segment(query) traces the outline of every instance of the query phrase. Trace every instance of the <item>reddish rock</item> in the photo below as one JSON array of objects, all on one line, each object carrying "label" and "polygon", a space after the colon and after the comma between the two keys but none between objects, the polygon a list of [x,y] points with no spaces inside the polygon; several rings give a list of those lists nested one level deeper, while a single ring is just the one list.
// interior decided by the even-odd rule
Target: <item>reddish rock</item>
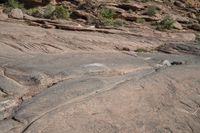
[{"label": "reddish rock", "polygon": [[10,17],[17,19],[23,19],[23,15],[24,17],[22,10],[17,8],[16,9],[12,9],[10,15]]},{"label": "reddish rock", "polygon": [[184,29],[183,28],[182,26],[179,22],[175,22],[173,25],[174,28],[180,30]]},{"label": "reddish rock", "polygon": [[138,19],[144,19],[146,21],[158,21],[162,18],[157,17],[153,17],[142,15],[132,14],[128,13],[124,13],[121,15],[123,19],[124,18],[125,20],[132,21],[136,21]]},{"label": "reddish rock", "polygon": [[90,17],[95,17],[93,15],[82,10],[77,10],[73,11],[72,15],[74,18],[78,18],[87,19]]},{"label": "reddish rock", "polygon": [[124,3],[117,5],[117,7],[125,10],[129,10],[136,11],[143,10],[144,8],[144,6],[143,5],[135,4],[131,4]]}]

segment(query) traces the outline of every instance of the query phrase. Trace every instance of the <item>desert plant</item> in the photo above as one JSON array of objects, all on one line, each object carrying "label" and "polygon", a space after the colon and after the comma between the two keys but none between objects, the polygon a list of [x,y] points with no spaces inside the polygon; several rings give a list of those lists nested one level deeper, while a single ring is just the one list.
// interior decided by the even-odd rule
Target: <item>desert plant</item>
[{"label": "desert plant", "polygon": [[145,21],[145,19],[141,18],[139,18],[135,21],[138,23],[144,23]]},{"label": "desert plant", "polygon": [[122,19],[116,19],[114,20],[113,21],[113,26],[116,27],[123,26],[128,24],[127,21],[126,21]]},{"label": "desert plant", "polygon": [[114,11],[110,9],[104,8],[100,9],[100,10],[98,14],[98,19],[99,19],[98,23],[99,25],[110,26],[114,24],[114,19],[116,15]]},{"label": "desert plant", "polygon": [[43,11],[40,9],[36,7],[34,8],[32,8],[26,11],[27,14],[32,16],[42,18],[43,16]]},{"label": "desert plant", "polygon": [[99,17],[106,19],[114,19],[115,16],[116,18],[116,14],[113,10],[105,8],[102,8],[99,13]]},{"label": "desert plant", "polygon": [[137,52],[144,53],[146,52],[148,52],[150,51],[145,48],[139,48],[133,51]]},{"label": "desert plant", "polygon": [[52,15],[55,10],[55,6],[51,5],[53,4],[48,4],[44,10],[44,12],[43,16],[46,18],[51,18]]},{"label": "desert plant", "polygon": [[67,9],[61,5],[62,6],[57,6],[54,11],[53,10],[52,16],[57,19],[69,19],[70,14],[68,10],[69,9]]},{"label": "desert plant", "polygon": [[24,8],[24,5],[17,0],[8,0],[7,5],[8,7],[15,8],[22,8],[20,9]]},{"label": "desert plant", "polygon": [[155,6],[151,6],[149,7],[148,7],[144,14],[150,16],[156,16],[154,15],[158,12],[157,11]]},{"label": "desert plant", "polygon": [[168,29],[168,30],[172,29],[175,22],[170,16],[166,16],[162,21],[157,24],[157,29],[160,30],[164,30]]}]

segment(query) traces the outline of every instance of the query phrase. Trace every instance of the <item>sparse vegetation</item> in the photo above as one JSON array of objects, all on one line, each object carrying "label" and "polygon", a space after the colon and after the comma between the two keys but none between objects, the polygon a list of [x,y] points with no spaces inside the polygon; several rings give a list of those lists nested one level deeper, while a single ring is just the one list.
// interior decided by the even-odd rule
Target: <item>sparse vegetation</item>
[{"label": "sparse vegetation", "polygon": [[54,8],[56,7],[51,4],[48,4],[44,10],[44,15],[42,15],[46,18],[51,18],[52,15],[56,8]]},{"label": "sparse vegetation", "polygon": [[68,10],[69,9],[67,9],[61,5],[62,6],[57,6],[53,12],[52,15],[53,18],[60,19],[69,19],[70,14]]},{"label": "sparse vegetation", "polygon": [[115,27],[124,26],[128,24],[125,20],[121,19],[115,19],[113,22],[113,26]]},{"label": "sparse vegetation", "polygon": [[26,11],[26,13],[32,16],[42,18],[43,17],[43,13],[42,13],[41,9],[40,9],[36,7],[37,8],[32,8]]},{"label": "sparse vegetation", "polygon": [[166,16],[163,20],[158,23],[157,24],[157,30],[167,30],[165,29],[169,30],[173,28],[173,24],[176,22],[169,16]]},{"label": "sparse vegetation", "polygon": [[139,18],[135,21],[138,23],[144,23],[145,21],[145,19],[141,18]]},{"label": "sparse vegetation", "polygon": [[97,17],[98,19],[97,23],[100,25],[107,26],[112,26],[117,27],[126,25],[127,23],[125,20],[117,18],[117,14],[113,10],[105,8],[102,8],[99,12]]},{"label": "sparse vegetation", "polygon": [[158,12],[157,11],[155,6],[151,6],[149,7],[148,7],[144,14],[150,16],[156,16],[154,15]]},{"label": "sparse vegetation", "polygon": [[150,51],[144,48],[139,48],[133,51],[138,52],[142,52],[143,53],[148,52]]},{"label": "sparse vegetation", "polygon": [[38,7],[29,9],[28,11],[27,9],[27,14],[37,17],[41,18],[60,19],[69,19],[69,14],[70,16],[69,12],[65,7],[61,6],[54,6],[50,4],[45,7],[41,8]]},{"label": "sparse vegetation", "polygon": [[7,5],[8,7],[13,8],[22,8],[20,9],[24,8],[24,5],[17,0],[8,0]]},{"label": "sparse vegetation", "polygon": [[98,16],[101,18],[106,19],[114,19],[115,16],[116,18],[116,14],[113,10],[105,8],[102,8],[100,11]]}]

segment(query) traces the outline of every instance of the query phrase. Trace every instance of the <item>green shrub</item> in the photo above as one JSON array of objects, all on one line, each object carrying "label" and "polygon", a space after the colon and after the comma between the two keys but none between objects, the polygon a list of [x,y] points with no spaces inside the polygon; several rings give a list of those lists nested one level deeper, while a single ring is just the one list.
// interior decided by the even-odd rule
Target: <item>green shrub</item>
[{"label": "green shrub", "polygon": [[144,48],[139,48],[133,51],[137,52],[144,53],[146,52],[148,52],[150,51]]},{"label": "green shrub", "polygon": [[144,14],[150,16],[156,16],[154,15],[158,12],[157,11],[155,6],[151,6],[149,7],[148,7]]},{"label": "green shrub", "polygon": [[24,5],[17,0],[8,0],[7,5],[9,6],[7,7],[16,8],[20,8],[20,9],[24,8]]},{"label": "green shrub", "polygon": [[36,7],[37,8],[32,8],[26,11],[27,14],[32,16],[42,18],[43,16],[43,11],[40,10],[42,9],[40,9]]},{"label": "green shrub", "polygon": [[98,15],[98,19],[99,19],[98,23],[99,25],[108,26],[113,26],[114,24],[117,25],[120,23],[117,24],[117,22],[115,22],[116,13],[112,10],[111,9],[103,8],[99,11]]},{"label": "green shrub", "polygon": [[170,17],[168,16],[164,18],[161,22],[157,24],[157,29],[159,30],[163,30],[168,29],[169,30],[173,28],[173,24],[176,22]]},{"label": "green shrub", "polygon": [[99,17],[106,19],[112,19],[117,16],[116,15],[116,14],[113,10],[105,8],[103,8],[100,10]]},{"label": "green shrub", "polygon": [[66,7],[61,6],[57,6],[53,12],[52,15],[54,18],[61,19],[69,19],[70,14],[69,13],[68,9],[64,8]]},{"label": "green shrub", "polygon": [[122,19],[115,19],[113,22],[113,26],[116,27],[123,26],[128,24],[127,21],[126,21]]},{"label": "green shrub", "polygon": [[46,18],[51,18],[52,15],[55,10],[55,6],[51,5],[53,4],[48,4],[44,10],[44,12],[43,16]]},{"label": "green shrub", "polygon": [[144,23],[145,21],[145,19],[141,18],[139,18],[135,21],[138,23]]}]

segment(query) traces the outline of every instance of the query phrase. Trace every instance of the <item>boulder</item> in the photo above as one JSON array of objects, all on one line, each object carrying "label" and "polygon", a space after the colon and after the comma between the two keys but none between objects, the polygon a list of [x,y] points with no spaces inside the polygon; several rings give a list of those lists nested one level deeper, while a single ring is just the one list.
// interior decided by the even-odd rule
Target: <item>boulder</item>
[{"label": "boulder", "polygon": [[12,9],[10,15],[10,17],[17,19],[23,19],[23,15],[24,17],[22,10],[17,8],[16,9]]},{"label": "boulder", "polygon": [[164,60],[162,64],[164,66],[171,66],[171,65],[170,61],[166,60]]}]

